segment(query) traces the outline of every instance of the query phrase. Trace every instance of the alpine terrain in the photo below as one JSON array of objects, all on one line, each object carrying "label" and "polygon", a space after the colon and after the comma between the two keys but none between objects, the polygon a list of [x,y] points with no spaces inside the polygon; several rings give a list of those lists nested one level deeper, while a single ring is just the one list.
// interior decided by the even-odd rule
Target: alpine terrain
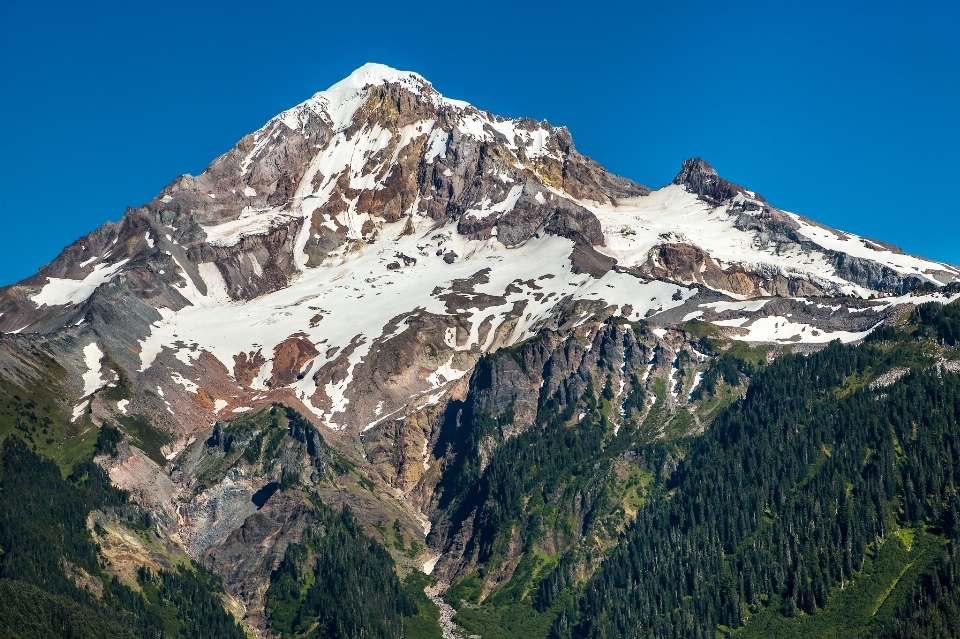
[{"label": "alpine terrain", "polygon": [[0,291],[0,635],[14,637],[712,637],[721,636],[947,637],[960,635],[960,306],[960,270],[777,208],[759,194],[727,181],[699,157],[685,161],[672,183],[655,190],[611,173],[577,151],[567,129],[528,119],[506,119],[441,95],[421,76],[370,63],[245,137],[198,176],[181,175],[150,201],[75,242],[35,275]]}]

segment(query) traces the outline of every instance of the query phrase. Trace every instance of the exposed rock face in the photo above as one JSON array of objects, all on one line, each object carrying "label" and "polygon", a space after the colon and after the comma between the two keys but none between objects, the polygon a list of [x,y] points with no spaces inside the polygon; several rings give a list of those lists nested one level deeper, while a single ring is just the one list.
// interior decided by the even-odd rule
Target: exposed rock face
[{"label": "exposed rock face", "polygon": [[750,271],[739,263],[722,268],[705,252],[697,246],[683,243],[666,243],[655,246],[648,255],[646,262],[637,267],[636,271],[646,277],[674,280],[685,284],[700,283],[717,290],[726,291],[748,298],[772,295],[786,296],[805,295],[821,295],[826,292],[823,287],[804,278],[786,276],[780,273],[760,270]]},{"label": "exposed rock face", "polygon": [[[489,356],[479,363],[470,379],[469,392],[463,401],[448,403],[445,414],[438,416],[434,452],[451,476],[455,476],[463,459],[475,454],[466,442],[476,442],[481,465],[485,465],[502,443],[531,428],[544,427],[536,422],[549,403],[559,412],[579,406],[587,388],[608,374],[610,387],[622,389],[613,396],[622,403],[631,372],[645,367],[649,361],[660,361],[656,366],[652,365],[642,383],[646,385],[670,375],[673,350],[681,346],[666,335],[662,342],[651,332],[639,337],[631,327],[609,322],[604,324],[592,323],[566,336],[549,331],[517,348]],[[451,494],[456,491],[454,485],[441,483],[431,506],[434,524],[430,539],[433,545],[445,553],[438,570],[445,577],[467,574],[481,561],[484,523],[476,517],[481,504],[468,501],[450,503]],[[501,424],[491,433],[470,432],[477,422],[466,416],[487,415]],[[555,553],[561,550],[570,540],[553,539]],[[654,356],[662,348],[671,348],[671,358]],[[586,525],[582,513],[578,513],[578,526]],[[508,561],[503,574],[508,579],[510,570]]]},{"label": "exposed rock face", "polygon": [[312,522],[312,507],[299,493],[276,493],[264,507],[252,513],[220,543],[204,552],[202,556],[205,564],[222,577],[231,588],[231,593],[249,609],[254,609],[256,616],[247,622],[257,627],[265,622],[262,617],[263,595],[270,582],[263,577],[274,571],[280,563],[289,544],[299,542]]},{"label": "exposed rock face", "polygon": [[917,275],[904,275],[890,268],[872,261],[840,252],[835,252],[831,257],[838,274],[848,280],[870,289],[886,292],[899,292],[908,290],[923,283],[924,279]]},{"label": "exposed rock face", "polygon": [[595,215],[576,203],[551,193],[529,178],[524,185],[511,210],[498,216],[486,215],[481,216],[468,213],[459,219],[458,232],[473,239],[487,239],[496,233],[497,239],[508,247],[517,245],[529,239],[540,230],[573,240],[577,244],[589,246],[605,244],[601,226]]},{"label": "exposed rock face", "polygon": [[[743,188],[720,177],[711,165],[698,157],[684,161],[680,172],[673,181],[673,184],[684,186],[689,191],[696,194],[709,203],[717,205],[732,199],[737,195],[746,193]],[[748,210],[754,210],[761,207],[751,201]],[[765,201],[760,197],[756,197],[761,202]]]}]

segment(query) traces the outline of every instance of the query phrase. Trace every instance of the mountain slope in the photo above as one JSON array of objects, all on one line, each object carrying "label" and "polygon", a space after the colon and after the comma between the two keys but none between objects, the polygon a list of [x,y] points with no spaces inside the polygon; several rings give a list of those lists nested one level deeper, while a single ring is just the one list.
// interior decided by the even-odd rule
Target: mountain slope
[{"label": "mountain slope", "polygon": [[[124,434],[117,458],[100,459],[113,480],[152,513],[158,533],[222,576],[256,632],[269,627],[265,598],[272,573],[320,518],[314,504],[345,505],[405,570],[427,564],[441,579],[459,579],[449,600],[483,600],[505,582],[525,597],[561,563],[572,572],[558,581],[589,577],[632,520],[651,478],[628,458],[639,445],[697,435],[737,397],[756,371],[787,350],[813,351],[832,341],[857,342],[879,326],[899,322],[918,302],[955,300],[960,271],[777,209],[757,194],[723,179],[702,159],[686,160],[674,182],[656,191],[616,175],[578,153],[567,130],[541,122],[501,118],[440,95],[420,75],[367,64],[341,82],[271,120],[212,163],[201,175],[178,177],[153,200],[74,243],[35,276],[0,290],[0,362],[7,412],[0,414],[0,437],[15,432],[68,468],[92,453],[100,424],[115,423]],[[501,448],[523,459],[521,444],[546,451],[531,474],[511,478],[511,466],[493,461]],[[548,540],[526,533],[535,522],[552,530]],[[580,480],[568,482],[543,469],[552,464]],[[540,505],[520,504],[534,489],[542,493]],[[560,503],[575,516],[559,518]]]},{"label": "mountain slope", "polygon": [[[591,316],[604,309],[632,320],[682,307],[684,315],[742,323],[746,339],[853,340],[880,321],[889,305],[861,305],[840,318],[786,321],[787,331],[741,312],[758,306],[716,306],[708,302],[770,296],[887,294],[928,282],[941,284],[960,277],[958,269],[899,253],[895,248],[822,227],[806,219],[774,209],[753,193],[723,180],[702,160],[687,161],[674,183],[656,192],[611,174],[576,152],[566,130],[527,120],[505,120],[439,95],[419,76],[369,64],[336,85],[274,119],[217,160],[200,177],[179,177],[154,201],[75,244],[38,275],[3,291],[1,329],[47,333],[88,319],[113,357],[128,371],[147,381],[156,368],[162,392],[182,396],[197,383],[209,392],[197,406],[171,404],[179,422],[203,423],[213,408],[220,416],[247,407],[254,396],[284,393],[328,426],[360,430],[424,397],[436,397],[444,385],[468,371],[479,353],[516,342],[560,321],[574,306]],[[177,388],[168,383],[173,370],[186,381]],[[391,358],[388,369],[369,364]],[[201,373],[193,362],[209,362]]]}]

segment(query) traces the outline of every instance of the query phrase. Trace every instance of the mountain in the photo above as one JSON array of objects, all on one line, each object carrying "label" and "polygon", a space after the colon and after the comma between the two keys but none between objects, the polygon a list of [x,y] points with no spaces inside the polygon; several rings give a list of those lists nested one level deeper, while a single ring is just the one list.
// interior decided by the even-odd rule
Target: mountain
[{"label": "mountain", "polygon": [[[442,96],[420,75],[369,64],[246,136],[197,177],[182,175],[149,202],[70,245],[34,276],[0,290],[0,437],[16,433],[67,475],[91,456],[148,520],[155,539],[138,543],[114,507],[91,507],[104,524],[92,534],[117,579],[143,590],[136,566],[149,565],[163,575],[192,560],[224,581],[221,596],[252,633],[344,632],[402,615],[404,626],[379,626],[384,636],[435,625],[435,603],[466,627],[504,633],[515,605],[539,627],[501,636],[544,636],[556,619],[574,619],[577,587],[603,570],[603,558],[622,549],[660,485],[683,485],[687,456],[726,428],[754,380],[793,372],[793,355],[855,343],[908,321],[925,326],[914,309],[958,299],[959,270],[776,208],[757,193],[724,180],[701,158],[686,160],[672,183],[656,190],[617,176],[577,151],[568,130],[528,119],[506,119]],[[351,621],[322,617],[323,581],[306,581],[357,567],[323,563],[333,555],[355,557],[387,603],[351,612]],[[855,391],[896,370],[950,363],[949,340],[922,335],[931,350],[920,358],[876,361],[850,385]],[[432,601],[392,577],[394,562],[404,574],[422,567],[441,580]],[[609,637],[593,627],[552,628]],[[493,631],[477,610],[500,619]],[[614,605],[597,599],[575,610]],[[739,625],[709,613],[710,624]]]}]

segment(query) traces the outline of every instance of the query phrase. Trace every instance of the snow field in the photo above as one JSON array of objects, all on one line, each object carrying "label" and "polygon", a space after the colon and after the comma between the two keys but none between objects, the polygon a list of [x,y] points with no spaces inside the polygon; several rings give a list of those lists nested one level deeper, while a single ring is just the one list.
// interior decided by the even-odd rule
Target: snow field
[{"label": "snow field", "polygon": [[[392,337],[406,328],[404,323],[388,337],[383,330],[396,316],[417,311],[441,315],[447,313],[445,303],[432,293],[437,286],[447,290],[453,279],[466,279],[489,266],[489,283],[476,286],[475,292],[501,296],[521,272],[526,280],[534,280],[539,289],[524,287],[505,296],[505,303],[489,308],[469,307],[455,311],[469,322],[470,333],[463,348],[490,349],[497,329],[517,302],[525,302],[524,314],[507,341],[513,343],[533,334],[537,323],[546,320],[561,299],[590,299],[618,307],[633,305],[631,319],[641,319],[650,308],[668,308],[684,303],[670,299],[678,286],[662,282],[645,282],[626,274],[611,271],[598,281],[586,274],[572,274],[568,258],[574,244],[563,238],[548,236],[532,239],[520,247],[508,249],[495,240],[473,241],[457,235],[453,224],[441,230],[433,229],[429,220],[415,218],[419,233],[396,240],[364,246],[361,252],[343,256],[344,262],[307,270],[288,288],[242,304],[226,301],[223,282],[214,266],[200,271],[209,291],[204,297],[189,282],[184,295],[195,304],[176,313],[163,308],[163,319],[154,325],[151,335],[141,343],[141,370],[146,370],[163,347],[178,351],[178,342],[208,350],[232,371],[234,354],[259,350],[269,360],[275,347],[293,334],[303,332],[321,351],[313,371],[352,343],[358,344],[351,354],[346,378],[323,389],[335,406],[330,412],[316,415],[331,425],[336,423],[334,416],[345,409],[348,401],[344,394],[352,380],[352,370],[367,354],[374,340]],[[430,238],[439,234],[444,237],[443,246],[463,256],[450,266],[430,251],[423,257],[417,246],[436,245]],[[397,252],[418,256],[417,264],[390,272],[385,268]],[[452,360],[431,379],[432,386],[465,373],[452,367]],[[300,397],[309,398],[316,390],[310,375],[291,386]],[[492,324],[484,344],[480,344],[479,327],[488,318]],[[261,384],[271,375],[269,361],[258,377]],[[310,327],[310,319],[319,313],[325,318],[316,327]],[[386,236],[395,236],[406,220],[400,220]]]}]

